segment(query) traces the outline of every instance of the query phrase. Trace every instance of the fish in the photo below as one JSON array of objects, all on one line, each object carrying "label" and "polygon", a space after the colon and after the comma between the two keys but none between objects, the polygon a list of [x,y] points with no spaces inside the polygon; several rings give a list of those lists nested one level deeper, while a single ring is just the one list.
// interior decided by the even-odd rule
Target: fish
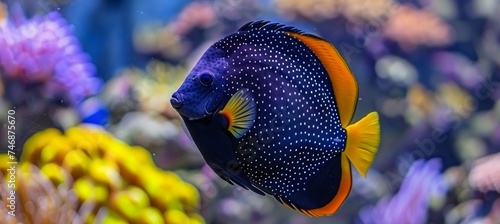
[{"label": "fish", "polygon": [[366,176],[378,150],[380,139],[380,129],[378,113],[374,110],[353,124],[352,119],[358,103],[358,84],[348,65],[334,45],[318,36],[304,32],[294,27],[268,21],[252,21],[216,42],[207,49],[191,70],[177,91],[172,94],[169,102],[179,114],[188,133],[207,163],[219,177],[231,184],[235,184],[261,195],[270,195],[287,207],[312,217],[333,215],[345,201],[351,190],[352,180],[351,164],[362,176]]}]

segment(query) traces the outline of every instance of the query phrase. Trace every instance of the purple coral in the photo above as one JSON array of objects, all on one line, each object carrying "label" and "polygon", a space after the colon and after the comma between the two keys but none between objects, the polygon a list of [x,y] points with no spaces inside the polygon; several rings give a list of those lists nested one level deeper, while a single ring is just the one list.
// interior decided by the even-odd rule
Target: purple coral
[{"label": "purple coral", "polygon": [[433,63],[436,69],[440,72],[447,78],[456,82],[462,85],[470,90],[474,90],[482,83],[486,84],[487,78],[482,76],[480,69],[470,60],[463,55],[456,52],[446,52],[444,51],[435,53],[432,57]]},{"label": "purple coral", "polygon": [[82,52],[78,41],[73,35],[70,27],[58,12],[52,12],[42,17],[36,17],[29,19],[15,17],[14,21],[8,20],[6,24],[0,28],[0,67],[3,71],[2,75],[10,79],[20,80],[25,83],[43,83],[45,96],[50,98],[58,94],[68,94],[73,103],[78,103],[86,97],[97,92],[101,84],[100,80],[94,76],[95,72],[95,68],[86,54]]},{"label": "purple coral", "polygon": [[439,159],[433,159],[426,162],[422,160],[415,161],[410,168],[402,184],[398,193],[391,197],[387,196],[383,198],[375,205],[367,207],[361,210],[359,216],[361,223],[367,224],[374,223],[405,223],[410,224],[425,223],[427,216],[427,212],[431,197],[434,194],[444,195],[446,188],[440,174],[441,162]]}]

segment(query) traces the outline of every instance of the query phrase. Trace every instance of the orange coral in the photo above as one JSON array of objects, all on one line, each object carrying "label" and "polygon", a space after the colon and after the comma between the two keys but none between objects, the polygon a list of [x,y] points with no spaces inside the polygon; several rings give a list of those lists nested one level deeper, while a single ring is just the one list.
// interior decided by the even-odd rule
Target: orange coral
[{"label": "orange coral", "polygon": [[7,12],[7,11],[6,7],[4,3],[0,2],[0,28],[4,23],[8,13]]}]

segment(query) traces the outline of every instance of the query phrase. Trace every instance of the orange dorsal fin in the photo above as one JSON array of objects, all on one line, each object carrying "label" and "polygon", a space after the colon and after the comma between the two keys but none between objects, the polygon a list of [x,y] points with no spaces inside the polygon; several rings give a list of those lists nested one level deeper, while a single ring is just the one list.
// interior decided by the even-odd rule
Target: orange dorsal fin
[{"label": "orange dorsal fin", "polygon": [[322,63],[328,74],[333,87],[334,88],[335,98],[342,126],[345,128],[351,121],[354,114],[358,99],[358,87],[356,79],[350,70],[347,64],[336,48],[330,43],[318,37],[310,35],[306,35],[293,32],[285,32],[288,34],[296,38],[302,42],[312,50]]}]

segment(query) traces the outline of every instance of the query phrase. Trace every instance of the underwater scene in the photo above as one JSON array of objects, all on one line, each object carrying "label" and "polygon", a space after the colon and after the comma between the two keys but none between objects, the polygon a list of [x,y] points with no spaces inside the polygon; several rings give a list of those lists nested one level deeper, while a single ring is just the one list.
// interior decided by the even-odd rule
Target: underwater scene
[{"label": "underwater scene", "polygon": [[147,0],[0,0],[0,208],[0,223],[11,224],[94,223],[239,224],[343,224],[456,224],[500,224],[500,2],[496,0]]}]

